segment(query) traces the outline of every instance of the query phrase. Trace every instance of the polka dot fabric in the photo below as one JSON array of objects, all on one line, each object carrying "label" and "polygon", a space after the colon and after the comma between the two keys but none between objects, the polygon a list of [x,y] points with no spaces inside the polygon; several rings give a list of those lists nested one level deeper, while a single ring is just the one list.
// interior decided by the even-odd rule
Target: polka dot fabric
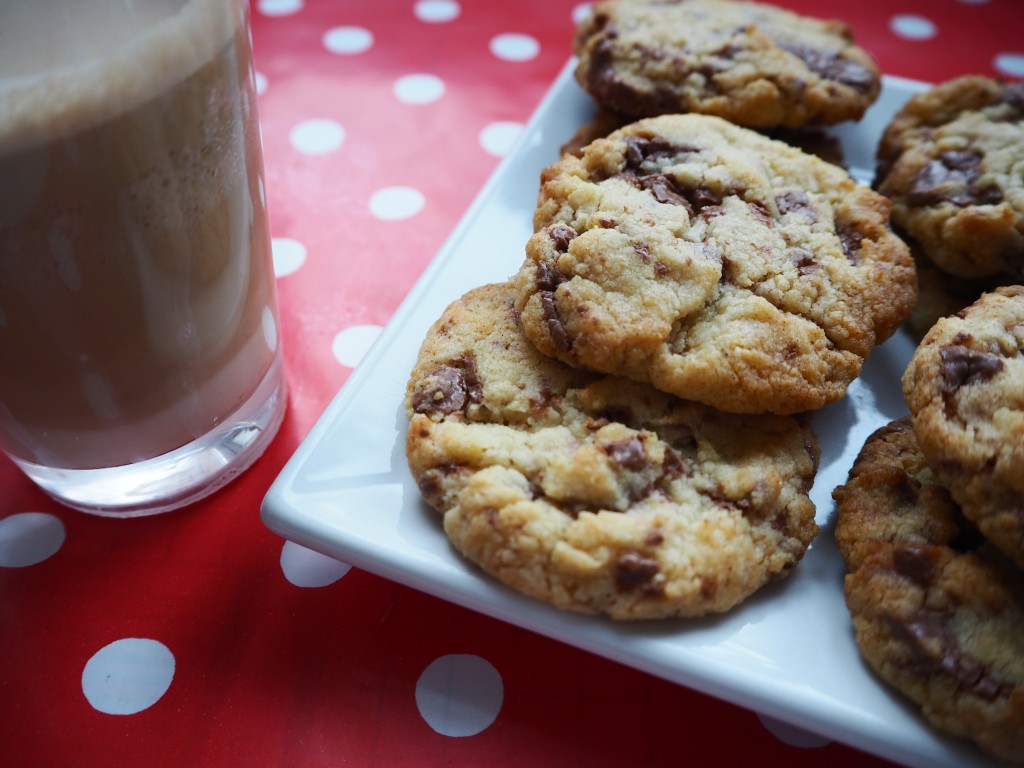
[{"label": "polka dot fabric", "polygon": [[[267,453],[239,481],[190,509],[154,518],[110,521],[67,511],[36,490],[5,458],[0,461],[0,766],[317,766],[661,766],[733,764],[752,759],[796,766],[871,766],[885,763],[836,743],[413,591],[275,537],[259,521],[259,505],[269,485],[361,358],[506,152],[568,57],[573,26],[584,6],[566,1],[410,0],[341,3],[324,0],[253,0],[255,73],[266,159],[266,184],[290,396],[287,420]],[[1017,0],[902,0],[898,4],[819,0],[781,0],[778,4],[809,15],[844,18],[887,73],[934,82],[967,72],[1024,78],[1023,8]]]}]

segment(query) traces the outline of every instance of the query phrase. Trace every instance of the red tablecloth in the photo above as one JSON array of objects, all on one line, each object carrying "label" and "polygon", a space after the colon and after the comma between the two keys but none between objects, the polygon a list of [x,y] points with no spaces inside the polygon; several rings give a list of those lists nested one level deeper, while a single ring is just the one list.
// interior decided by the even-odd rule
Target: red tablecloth
[{"label": "red tablecloth", "polygon": [[[466,0],[339,2],[324,0],[253,0],[254,45],[290,397],[289,415],[271,448],[242,479],[191,509],[151,518],[113,521],[68,511],[41,494],[5,459],[0,459],[0,765],[11,766],[440,766],[660,766],[734,764],[745,758],[796,765],[881,765],[858,751],[783,727],[747,711],[410,590],[283,541],[262,526],[258,508],[267,488],[450,232],[569,56],[576,4],[567,0]],[[1024,77],[1024,6],[1017,0],[780,0],[779,4],[808,14],[845,19],[888,74],[935,81],[968,72]],[[431,678],[476,681],[475,708],[454,718]]]}]

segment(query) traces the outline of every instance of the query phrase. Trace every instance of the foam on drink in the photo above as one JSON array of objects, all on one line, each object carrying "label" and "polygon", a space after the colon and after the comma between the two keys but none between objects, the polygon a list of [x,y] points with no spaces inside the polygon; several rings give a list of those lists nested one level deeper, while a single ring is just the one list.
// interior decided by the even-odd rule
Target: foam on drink
[{"label": "foam on drink", "polygon": [[[163,0],[121,13],[99,13],[103,4],[50,1],[6,6],[0,14],[0,293],[0,437],[4,450],[28,462],[76,469],[117,466],[166,453],[208,432],[249,397],[272,362],[278,331],[266,321],[275,300],[269,254],[253,76],[248,63],[244,4],[225,0]],[[74,39],[50,37],[45,26],[55,13],[73,14]]]}]

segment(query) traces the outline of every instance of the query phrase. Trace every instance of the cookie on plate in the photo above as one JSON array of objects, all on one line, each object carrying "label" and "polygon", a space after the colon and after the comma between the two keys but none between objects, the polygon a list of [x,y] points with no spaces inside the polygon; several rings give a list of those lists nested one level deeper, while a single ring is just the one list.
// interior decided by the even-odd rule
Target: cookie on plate
[{"label": "cookie on plate", "polygon": [[1019,169],[1024,162],[1024,83],[1009,84],[981,76],[964,76],[941,84],[910,99],[887,126],[879,146],[875,188],[893,200],[893,221],[921,244],[926,255],[943,271],[965,278],[978,278],[1003,273],[1013,274],[1015,283],[1024,275],[1024,180]]},{"label": "cookie on plate", "polygon": [[880,72],[870,56],[854,44],[850,29],[843,22],[812,19],[767,4],[729,0],[686,0],[682,2],[620,1],[596,3],[578,27],[573,46],[579,61],[574,76],[601,107],[637,117],[683,112],[712,114],[742,125],[761,128],[825,125],[859,119],[880,93]]},{"label": "cookie on plate", "polygon": [[966,514],[991,541],[1024,567],[1024,286],[1005,286],[986,294],[961,312],[938,321],[925,336],[912,358],[902,378],[904,397],[913,416],[915,432],[922,451]]},{"label": "cookie on plate", "polygon": [[881,678],[918,704],[925,718],[935,727],[974,741],[995,757],[1018,763],[1024,758],[1024,576],[967,521],[945,487],[940,484],[918,447],[909,416],[884,426],[870,436],[852,468],[847,483],[834,491],[838,512],[835,537],[848,571],[843,585],[860,653]]},{"label": "cookie on plate", "polygon": [[458,552],[510,587],[563,609],[629,619],[693,616],[729,610],[766,583],[786,575],[798,563],[817,531],[814,506],[807,496],[817,468],[817,442],[809,427],[795,417],[730,415],[662,393],[646,385],[575,369],[539,354],[522,335],[512,291],[505,284],[480,287],[451,304],[427,333],[408,383],[406,405],[410,421],[406,445],[409,467],[426,502],[443,514],[444,530]]},{"label": "cookie on plate", "polygon": [[794,413],[817,408],[841,397],[873,347],[894,333],[913,307],[916,277],[907,246],[889,230],[889,200],[852,180],[844,170],[794,148],[714,117],[693,114],[664,116],[638,121],[588,145],[579,156],[567,155],[545,170],[525,262],[513,279],[525,334],[540,351],[568,363],[651,383],[659,389],[732,412]]}]

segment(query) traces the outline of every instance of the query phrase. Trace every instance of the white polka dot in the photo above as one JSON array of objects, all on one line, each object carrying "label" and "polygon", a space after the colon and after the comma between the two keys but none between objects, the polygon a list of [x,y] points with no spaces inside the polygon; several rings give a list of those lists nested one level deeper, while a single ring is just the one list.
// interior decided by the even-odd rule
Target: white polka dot
[{"label": "white polka dot", "polygon": [[503,702],[503,684],[500,674],[490,663],[478,656],[463,654],[453,654],[438,658],[425,669],[416,684],[415,699],[420,714],[431,728],[442,735],[456,737],[471,736],[481,732],[492,724],[500,712]]},{"label": "white polka dot", "polygon": [[166,693],[173,679],[175,668],[175,659],[167,647],[159,642],[151,639],[125,638],[107,645],[91,657],[84,667],[81,681],[83,692],[91,705],[100,712],[115,715],[129,715],[145,710],[154,704]]},{"label": "white polka dot", "polygon": [[499,157],[504,156],[511,148],[523,130],[523,124],[516,122],[505,122],[499,121],[488,125],[479,133],[479,140],[482,147],[486,152]]},{"label": "white polka dot", "polygon": [[413,105],[424,104],[436,101],[442,97],[445,91],[445,84],[440,78],[429,74],[412,74],[398,78],[393,87],[393,93],[400,102]]},{"label": "white polka dot", "polygon": [[304,5],[304,0],[257,0],[257,10],[262,14],[266,16],[284,16],[296,13],[302,9]]},{"label": "white polka dot", "polygon": [[527,61],[537,56],[541,47],[536,39],[528,35],[512,33],[506,33],[494,37],[490,42],[490,52],[498,58],[509,61]]},{"label": "white polka dot", "polygon": [[925,17],[908,14],[902,14],[891,17],[889,26],[891,31],[897,36],[911,40],[925,40],[934,37],[938,31],[935,24]]},{"label": "white polka dot", "polygon": [[1024,54],[1020,53],[1000,53],[994,58],[993,63],[994,67],[1001,72],[1006,75],[1014,77],[1024,77]]},{"label": "white polka dot", "polygon": [[331,152],[339,148],[343,143],[346,135],[344,127],[335,121],[328,119],[308,119],[294,126],[289,135],[290,142],[294,148],[305,154],[317,155]]},{"label": "white polka dot", "polygon": [[370,347],[381,333],[381,327],[374,325],[361,325],[350,327],[338,333],[332,343],[332,353],[335,359],[341,364],[352,368],[356,367]]},{"label": "white polka dot", "polygon": [[258,95],[262,95],[266,92],[268,85],[268,78],[262,73],[256,71],[254,74],[254,86]]},{"label": "white polka dot", "polygon": [[327,586],[339,580],[350,570],[352,566],[289,541],[286,541],[281,551],[280,564],[286,579],[295,586],[306,588],[315,588]]},{"label": "white polka dot", "polygon": [[33,565],[48,559],[60,549],[65,539],[65,529],[60,519],[50,514],[35,512],[27,512],[10,515],[0,521],[0,566],[16,568]]},{"label": "white polka dot", "polygon": [[414,10],[415,16],[421,21],[429,23],[443,23],[451,21],[458,17],[461,11],[460,3],[449,0],[420,0],[415,5]]},{"label": "white polka dot", "polygon": [[362,53],[368,50],[373,46],[374,40],[373,34],[365,28],[352,26],[340,26],[328,30],[323,36],[322,41],[325,48],[332,53],[343,55],[350,55]]},{"label": "white polka dot", "polygon": [[586,18],[590,11],[592,3],[582,3],[573,7],[571,14],[571,17],[574,23],[578,24]]},{"label": "white polka dot", "polygon": [[270,307],[264,307],[262,314],[261,320],[263,336],[266,343],[271,352],[276,351],[278,342],[277,327],[273,312]]},{"label": "white polka dot", "polygon": [[369,200],[369,207],[372,215],[381,220],[399,220],[409,218],[420,212],[425,204],[425,200],[421,192],[411,187],[398,186],[394,187],[383,188],[374,193]]},{"label": "white polka dot", "polygon": [[807,749],[824,747],[832,741],[820,735],[812,733],[779,720],[758,714],[758,718],[767,730],[782,742],[790,746]]},{"label": "white polka dot", "polygon": [[307,254],[305,246],[298,241],[290,238],[272,238],[272,254],[275,276],[280,277],[292,274],[304,264]]}]

